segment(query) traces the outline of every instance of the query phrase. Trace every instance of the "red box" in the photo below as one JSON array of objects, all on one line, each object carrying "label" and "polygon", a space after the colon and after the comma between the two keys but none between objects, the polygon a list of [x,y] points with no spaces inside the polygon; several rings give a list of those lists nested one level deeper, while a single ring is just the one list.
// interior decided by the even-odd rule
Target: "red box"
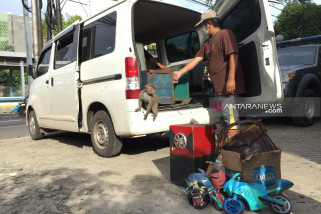
[{"label": "red box", "polygon": [[207,168],[206,161],[211,160],[211,157],[214,157],[215,149],[215,144],[214,125],[209,125],[190,124],[188,125],[174,125],[170,126],[170,172],[171,182],[180,186],[187,186],[185,181],[190,173],[197,172],[197,169],[200,168],[204,170]]}]

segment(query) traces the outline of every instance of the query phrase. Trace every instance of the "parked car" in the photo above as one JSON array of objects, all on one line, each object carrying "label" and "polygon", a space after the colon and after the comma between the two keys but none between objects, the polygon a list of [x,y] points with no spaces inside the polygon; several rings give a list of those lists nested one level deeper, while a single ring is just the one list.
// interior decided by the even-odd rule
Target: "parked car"
[{"label": "parked car", "polygon": [[[143,112],[134,112],[138,105],[138,98],[140,91],[145,86],[148,67],[146,65],[143,46],[152,42],[156,44],[160,62],[174,70],[186,64],[194,55],[206,38],[200,29],[195,29],[195,25],[200,19],[200,13],[188,8],[180,7],[160,1],[134,0],[124,0],[105,10],[81,22],[76,22],[55,36],[53,40],[46,44],[40,56],[30,90],[30,96],[27,108],[27,123],[31,136],[34,140],[41,139],[47,130],[61,130],[86,133],[90,133],[94,151],[99,155],[105,157],[111,157],[120,153],[122,146],[122,138],[134,137],[169,131],[169,126],[175,124],[211,124],[218,120],[215,109],[209,107],[208,100],[208,95],[202,95],[202,84],[205,61],[188,73],[188,84],[186,89],[193,102],[182,104],[159,104],[158,115],[154,122],[151,116],[144,120]],[[247,86],[247,101],[253,103],[257,102],[266,103],[280,102],[282,98],[281,79],[277,58],[273,26],[269,12],[269,5],[267,0],[259,0],[247,1],[236,0],[231,3],[226,1],[218,2],[217,12],[223,20],[223,26],[235,32],[240,46],[240,60],[245,71],[245,79]]]},{"label": "parked car", "polygon": [[301,126],[307,126],[312,125],[315,117],[320,115],[321,80],[321,44],[316,44],[314,45],[303,45],[278,49],[278,59],[282,75],[282,86],[284,94],[284,104],[285,108],[290,110],[294,124]]}]

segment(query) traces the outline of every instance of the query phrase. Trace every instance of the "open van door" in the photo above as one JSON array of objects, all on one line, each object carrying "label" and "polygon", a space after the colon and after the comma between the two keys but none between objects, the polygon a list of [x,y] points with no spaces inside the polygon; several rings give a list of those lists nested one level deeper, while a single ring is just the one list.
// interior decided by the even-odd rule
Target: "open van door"
[{"label": "open van door", "polygon": [[223,22],[223,28],[232,30],[236,35],[239,46],[239,59],[243,68],[246,90],[246,94],[242,95],[241,103],[279,103],[283,97],[283,92],[282,92],[280,71],[277,59],[275,40],[275,35],[270,12],[268,0],[237,0],[233,1],[221,0],[217,0],[213,8],[216,11]]}]

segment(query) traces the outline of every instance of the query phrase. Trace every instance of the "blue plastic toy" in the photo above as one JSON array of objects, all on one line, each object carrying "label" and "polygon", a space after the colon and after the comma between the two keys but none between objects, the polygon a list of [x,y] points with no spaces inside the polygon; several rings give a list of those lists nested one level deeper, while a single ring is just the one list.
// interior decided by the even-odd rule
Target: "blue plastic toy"
[{"label": "blue plastic toy", "polygon": [[232,214],[236,214],[243,213],[245,208],[243,203],[246,203],[251,211],[258,210],[265,208],[269,205],[273,212],[279,214],[289,214],[291,211],[291,204],[289,200],[284,196],[279,194],[279,193],[292,187],[294,184],[290,181],[282,179],[278,180],[277,184],[275,189],[268,190],[264,188],[263,184],[254,183],[250,183],[240,182],[240,173],[236,173],[232,178],[225,183],[223,191],[231,196],[224,201],[223,209],[225,213]]},{"label": "blue plastic toy", "polygon": [[[213,205],[217,210],[222,211],[223,209],[223,203],[225,199],[221,192],[219,191],[219,187],[216,187],[211,181],[211,175],[206,175],[205,171],[201,169],[197,169],[201,172],[199,173],[191,173],[186,181],[187,184],[186,193],[190,203],[191,204],[196,208],[198,209],[203,208],[209,203]],[[211,162],[211,164],[218,164],[215,162]]]}]

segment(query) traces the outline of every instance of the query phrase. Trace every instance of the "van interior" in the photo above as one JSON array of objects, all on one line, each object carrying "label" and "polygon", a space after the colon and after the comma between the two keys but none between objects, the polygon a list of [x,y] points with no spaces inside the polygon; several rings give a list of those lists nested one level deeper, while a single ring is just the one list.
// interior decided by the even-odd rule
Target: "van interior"
[{"label": "van interior", "polygon": [[[178,70],[186,64],[189,60],[193,58],[199,49],[204,38],[196,31],[194,25],[200,20],[200,13],[190,10],[181,8],[173,5],[169,5],[156,2],[143,0],[136,3],[134,7],[134,15],[133,22],[134,36],[133,40],[136,45],[136,55],[138,59],[138,65],[140,72],[141,90],[148,83],[151,77],[149,71],[159,69],[156,65],[149,63],[144,56],[144,47],[146,51],[146,45],[153,44],[157,44],[153,51],[149,51],[158,61],[167,66],[173,71]],[[193,108],[197,106],[201,106],[208,107],[208,101],[210,96],[214,96],[211,82],[203,80],[203,72],[206,61],[200,63],[191,71],[186,74],[187,84],[188,98],[185,93],[182,99],[175,99],[177,83],[174,87],[174,102],[159,102],[159,110],[171,108],[175,109],[180,108]],[[245,75],[245,83],[248,93],[242,96],[258,96],[261,92],[261,88],[259,69],[255,44],[254,42],[240,47],[239,59]],[[237,10],[231,15],[239,15]]]}]

